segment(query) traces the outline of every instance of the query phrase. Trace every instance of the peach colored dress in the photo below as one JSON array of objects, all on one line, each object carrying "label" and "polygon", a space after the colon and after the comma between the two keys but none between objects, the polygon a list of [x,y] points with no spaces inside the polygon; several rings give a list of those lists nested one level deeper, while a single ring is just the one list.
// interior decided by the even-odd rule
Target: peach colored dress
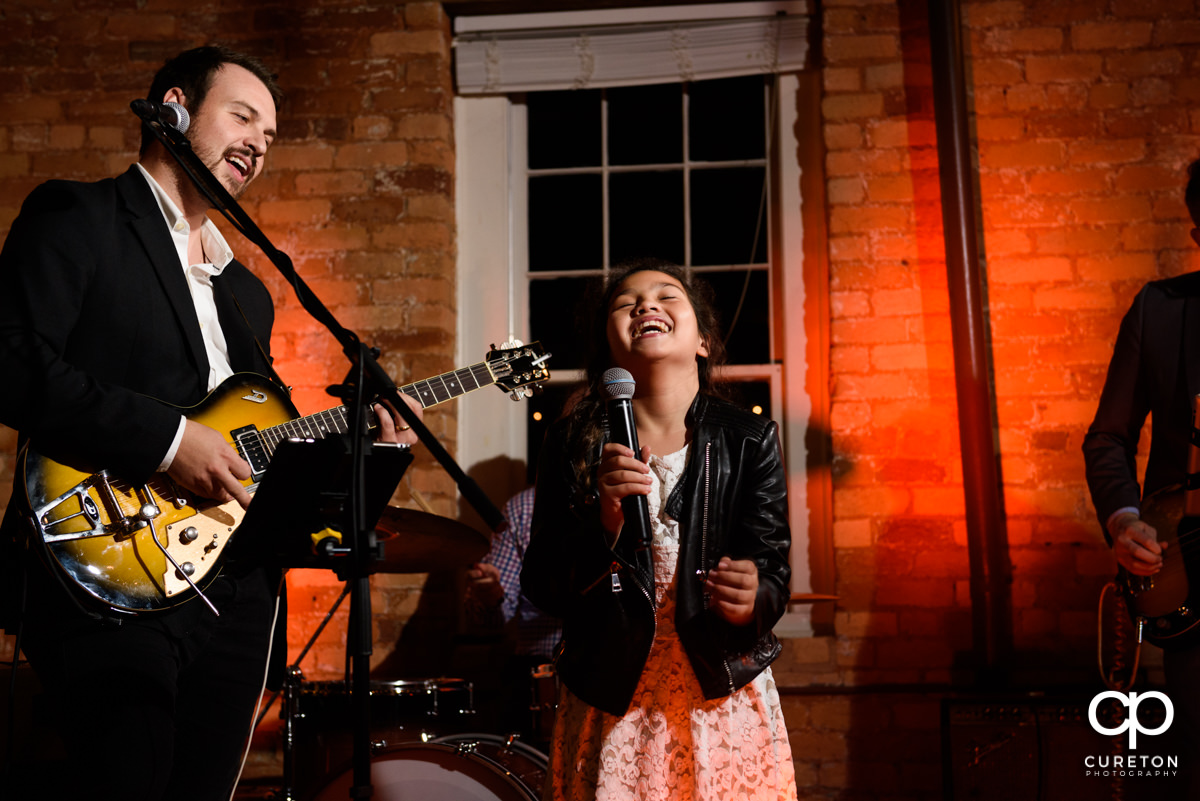
[{"label": "peach colored dress", "polygon": [[552,801],[723,801],[729,799],[794,800],[797,796],[790,746],[778,692],[769,668],[731,696],[706,701],[675,629],[675,594],[679,541],[678,523],[663,512],[667,497],[684,473],[687,447],[671,455],[651,458],[652,489],[648,499],[653,532],[653,551],[658,619],[656,637],[629,710],[619,718],[591,707],[562,688],[543,798]]}]

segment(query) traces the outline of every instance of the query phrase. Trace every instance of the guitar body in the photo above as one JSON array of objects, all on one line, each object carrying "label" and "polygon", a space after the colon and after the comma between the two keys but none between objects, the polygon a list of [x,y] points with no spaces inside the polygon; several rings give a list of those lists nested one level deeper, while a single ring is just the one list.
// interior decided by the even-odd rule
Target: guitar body
[{"label": "guitar body", "polygon": [[1155,529],[1160,543],[1166,543],[1161,570],[1151,576],[1136,576],[1120,567],[1118,575],[1134,623],[1141,619],[1145,624],[1143,638],[1164,649],[1193,643],[1200,632],[1199,624],[1200,600],[1192,597],[1193,582],[1189,578],[1189,552],[1200,533],[1200,518],[1185,514],[1185,491],[1180,487],[1168,487],[1147,498],[1143,504],[1142,519]]},{"label": "guitar body", "polygon": [[[21,462],[28,514],[48,561],[84,599],[119,613],[137,614],[168,609],[196,596],[220,572],[221,559],[246,513],[235,500],[220,504],[190,495],[163,473],[155,473],[146,484],[134,484],[107,471],[88,474],[49,459],[27,445]],[[244,482],[253,494],[279,444],[293,438],[318,440],[350,430],[347,410],[341,406],[301,418],[287,396],[265,377],[244,373],[231,376],[198,405],[179,410],[182,415],[223,433],[227,441],[251,467],[252,477]],[[538,342],[524,345],[514,340],[490,351],[485,361],[398,388],[425,409],[486,386],[499,386],[517,401],[549,378],[547,355]]]},{"label": "guitar body", "polygon": [[[86,594],[116,611],[143,612],[189,600],[192,587],[163,553],[164,548],[179,565],[192,565],[191,580],[201,589],[219,574],[220,557],[245,513],[236,501],[219,504],[195,497],[178,487],[165,473],[156,473],[146,485],[134,485],[103,472],[92,474],[80,472],[46,458],[27,447],[24,457],[25,490],[36,528],[49,556]],[[239,374],[226,381],[197,406],[180,410],[186,417],[223,432],[233,448],[238,446],[233,432],[252,428],[262,431],[297,417],[295,407],[273,383],[255,374]],[[158,514],[148,521],[141,512],[148,503],[157,508]],[[256,476],[243,483],[251,486],[257,482]]]}]

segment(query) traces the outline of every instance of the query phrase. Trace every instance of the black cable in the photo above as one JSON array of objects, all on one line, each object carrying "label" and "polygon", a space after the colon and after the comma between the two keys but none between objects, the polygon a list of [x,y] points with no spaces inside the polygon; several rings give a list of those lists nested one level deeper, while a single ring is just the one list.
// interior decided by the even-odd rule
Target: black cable
[{"label": "black cable", "polygon": [[19,600],[17,614],[17,623],[14,638],[12,659],[9,663],[10,673],[6,719],[6,730],[7,738],[2,776],[8,781],[14,782],[14,755],[15,741],[17,669],[21,663],[20,657],[27,598],[27,568],[25,555],[23,553],[19,559]]}]

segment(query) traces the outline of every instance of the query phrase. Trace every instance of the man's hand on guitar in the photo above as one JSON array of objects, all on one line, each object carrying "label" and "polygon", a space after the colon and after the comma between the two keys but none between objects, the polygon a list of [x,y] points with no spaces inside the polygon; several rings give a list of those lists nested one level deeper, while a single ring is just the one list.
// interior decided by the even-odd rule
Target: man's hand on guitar
[{"label": "man's hand on guitar", "polygon": [[[418,441],[417,435],[398,413],[391,408],[390,404],[376,403],[373,408],[379,423],[379,441],[415,445]],[[401,397],[414,412],[419,420],[423,421],[423,407],[415,400],[405,393],[400,393]]]},{"label": "man's hand on guitar", "polygon": [[1113,538],[1113,552],[1121,566],[1134,575],[1145,576],[1153,575],[1161,569],[1163,561],[1162,552],[1170,543],[1158,543],[1156,530],[1131,512],[1124,512],[1114,517],[1109,524],[1110,533]]},{"label": "man's hand on guitar", "polygon": [[251,477],[251,467],[244,461],[217,430],[193,420],[187,420],[181,443],[167,474],[182,487],[197,495],[224,503],[234,499],[245,509],[252,498],[240,481]]}]

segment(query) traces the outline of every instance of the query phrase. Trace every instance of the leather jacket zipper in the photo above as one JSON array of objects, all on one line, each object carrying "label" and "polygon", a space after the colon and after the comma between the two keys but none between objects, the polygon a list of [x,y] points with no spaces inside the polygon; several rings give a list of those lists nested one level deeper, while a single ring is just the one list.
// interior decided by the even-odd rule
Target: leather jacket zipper
[{"label": "leather jacket zipper", "polygon": [[[583,590],[581,594],[586,594],[597,587],[606,579],[610,580],[611,591],[615,593],[622,592],[624,588],[621,582],[619,572],[625,568],[620,562],[613,560],[610,565],[608,572],[604,573]],[[635,585],[649,602],[652,612],[655,630],[657,629],[657,612],[655,600],[643,583],[635,570],[630,569],[629,574]]]},{"label": "leather jacket zipper", "polygon": [[[708,544],[709,516],[711,496],[711,442],[706,442],[704,460],[704,489],[702,510],[700,568],[697,572],[697,576],[702,582],[707,580],[708,570]],[[730,694],[735,690],[732,672],[726,657],[723,653],[720,661],[725,673]],[[705,591],[702,595],[706,610],[709,606],[710,595]]]},{"label": "leather jacket zipper", "polygon": [[[700,562],[701,568],[699,572],[702,580],[706,580],[708,571],[707,543],[708,535],[711,475],[710,476],[711,454],[711,442],[706,442],[704,460],[704,490],[702,512],[701,545]],[[708,596],[706,592],[704,596],[706,609],[708,604]]]},{"label": "leather jacket zipper", "polygon": [[[709,524],[709,514],[711,487],[711,442],[706,442],[705,455],[705,488],[703,518],[702,553],[707,558],[707,539]],[[733,676],[726,654],[722,653],[721,663],[726,675],[729,690],[731,694],[735,691]]]}]

